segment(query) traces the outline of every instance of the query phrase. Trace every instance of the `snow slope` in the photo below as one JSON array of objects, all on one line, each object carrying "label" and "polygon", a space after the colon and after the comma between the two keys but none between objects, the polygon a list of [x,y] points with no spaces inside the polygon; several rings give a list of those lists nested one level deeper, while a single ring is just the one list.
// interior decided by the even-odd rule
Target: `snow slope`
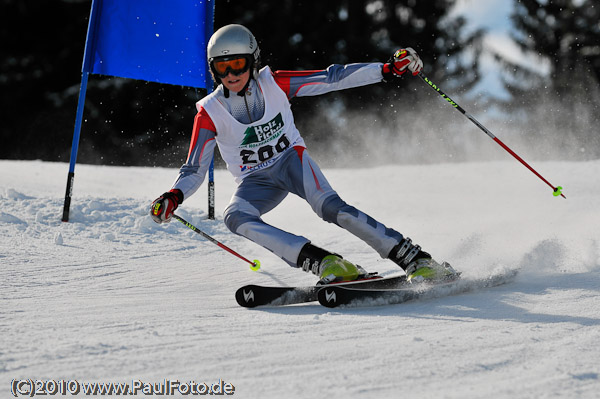
[{"label": "snow slope", "polygon": [[[347,398],[417,397],[440,398],[595,398],[600,396],[600,252],[599,161],[582,163],[538,163],[533,166],[552,182],[563,186],[567,200],[553,197],[551,190],[514,160],[502,162],[404,166],[393,165],[361,170],[337,169],[324,172],[343,198],[374,217],[406,234],[440,260],[447,260],[467,276],[481,276],[500,268],[522,268],[516,283],[483,291],[392,306],[330,310],[316,304],[249,310],[237,306],[233,294],[245,282],[292,285],[313,283],[315,278],[291,268],[260,247],[228,232],[220,218],[235,185],[225,171],[216,171],[217,221],[205,220],[206,188],[187,201],[177,213],[245,256],[263,262],[259,273],[177,222],[159,227],[146,215],[150,202],[169,187],[177,172],[173,169],[77,165],[70,223],[60,223],[68,165],[36,161],[0,161],[0,260],[2,275],[0,282],[0,397],[10,397],[11,380],[20,378],[112,382],[162,382],[167,379],[213,383],[220,379],[235,386],[234,398]],[[343,230],[319,220],[308,205],[291,196],[264,219],[295,233],[309,236],[314,242],[385,276],[400,270]]]}]

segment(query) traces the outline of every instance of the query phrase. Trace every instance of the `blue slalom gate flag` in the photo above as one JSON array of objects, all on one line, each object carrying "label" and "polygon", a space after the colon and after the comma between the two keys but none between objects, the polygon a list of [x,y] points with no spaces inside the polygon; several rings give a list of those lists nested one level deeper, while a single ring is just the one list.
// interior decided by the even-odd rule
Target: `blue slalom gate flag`
[{"label": "blue slalom gate flag", "polygon": [[203,88],[207,88],[212,85],[206,59],[206,46],[213,30],[213,12],[214,2],[205,0],[93,0],[83,67],[83,72],[137,79],[148,81]]},{"label": "blue slalom gate flag", "polygon": [[[177,85],[201,88],[211,91],[212,81],[207,62],[206,49],[208,41],[213,32],[214,0],[92,0],[82,71],[82,77],[72,145],[69,171],[62,220],[68,221],[80,132],[89,74],[100,74]],[[214,199],[209,198],[209,203],[214,205]],[[209,216],[215,212],[209,207]]]}]

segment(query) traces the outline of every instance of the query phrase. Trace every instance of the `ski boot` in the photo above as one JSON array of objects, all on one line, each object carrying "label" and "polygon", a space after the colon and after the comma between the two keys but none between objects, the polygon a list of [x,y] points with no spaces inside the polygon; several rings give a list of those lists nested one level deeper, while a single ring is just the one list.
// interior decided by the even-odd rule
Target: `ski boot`
[{"label": "ski boot", "polygon": [[340,255],[334,254],[308,243],[302,249],[298,258],[297,266],[307,272],[311,272],[319,277],[318,285],[357,280],[372,275],[360,266],[354,264],[348,261],[343,259]]},{"label": "ski boot", "polygon": [[459,278],[460,273],[455,271],[453,267],[447,262],[439,263],[433,259],[429,253],[422,251],[420,246],[412,243],[410,238],[404,238],[400,243],[393,248],[388,257],[402,268],[406,272],[408,282],[432,282],[434,283],[446,281],[451,281]]}]

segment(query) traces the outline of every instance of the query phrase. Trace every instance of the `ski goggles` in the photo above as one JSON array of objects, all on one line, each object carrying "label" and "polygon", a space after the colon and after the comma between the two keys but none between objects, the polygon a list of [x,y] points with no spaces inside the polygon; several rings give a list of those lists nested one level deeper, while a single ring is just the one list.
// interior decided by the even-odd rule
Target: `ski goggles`
[{"label": "ski goggles", "polygon": [[238,76],[247,71],[249,67],[249,61],[247,57],[243,56],[237,56],[234,58],[228,58],[214,59],[211,64],[214,71],[219,78],[224,78],[230,73],[236,76]]}]

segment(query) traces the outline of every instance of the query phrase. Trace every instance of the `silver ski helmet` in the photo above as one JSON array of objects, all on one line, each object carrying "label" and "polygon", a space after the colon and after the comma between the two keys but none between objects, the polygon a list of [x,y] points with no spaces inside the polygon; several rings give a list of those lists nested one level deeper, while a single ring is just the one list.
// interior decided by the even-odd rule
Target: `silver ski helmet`
[{"label": "silver ski helmet", "polygon": [[248,57],[249,67],[252,71],[252,76],[256,78],[260,64],[260,50],[257,42],[250,30],[243,26],[238,24],[231,24],[220,28],[210,37],[207,47],[207,56],[213,78],[216,82],[220,82],[220,79],[215,72],[213,65],[214,59],[223,59],[232,58],[236,56],[243,55]]}]

